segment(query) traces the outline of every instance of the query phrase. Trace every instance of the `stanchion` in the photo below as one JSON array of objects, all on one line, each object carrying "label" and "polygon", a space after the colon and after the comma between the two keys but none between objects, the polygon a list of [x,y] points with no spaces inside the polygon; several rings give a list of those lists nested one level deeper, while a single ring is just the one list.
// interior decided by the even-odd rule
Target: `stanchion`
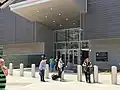
[{"label": "stanchion", "polygon": [[34,79],[35,75],[35,64],[32,64],[31,67],[31,75]]},{"label": "stanchion", "polygon": [[79,65],[77,67],[77,80],[81,82],[82,82],[82,67],[83,66]]},{"label": "stanchion", "polygon": [[49,78],[49,64],[46,64],[46,68],[45,73],[46,78]]},{"label": "stanchion", "polygon": [[116,66],[112,66],[111,69],[111,83],[113,84],[117,84],[117,67]]},{"label": "stanchion", "polygon": [[20,76],[24,76],[24,64],[22,62],[20,65]]},{"label": "stanchion", "polygon": [[9,63],[9,75],[11,75],[12,77],[13,73],[13,64],[11,63]]},{"label": "stanchion", "polygon": [[93,77],[94,83],[98,83],[98,66],[94,65],[94,70]]},{"label": "stanchion", "polygon": [[61,75],[61,80],[64,81],[64,70]]}]

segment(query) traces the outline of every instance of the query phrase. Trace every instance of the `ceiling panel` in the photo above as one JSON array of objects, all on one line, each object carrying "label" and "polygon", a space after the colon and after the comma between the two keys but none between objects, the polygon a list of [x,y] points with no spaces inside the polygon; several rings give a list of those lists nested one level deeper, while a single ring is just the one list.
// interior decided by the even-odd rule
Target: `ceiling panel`
[{"label": "ceiling panel", "polygon": [[76,3],[75,4],[74,0],[52,0],[44,3],[42,3],[35,5],[29,6],[19,9],[18,9],[12,11],[32,21],[38,21],[49,27],[53,29],[58,29],[72,27],[78,27],[80,23],[79,24],[80,18],[80,9]]}]

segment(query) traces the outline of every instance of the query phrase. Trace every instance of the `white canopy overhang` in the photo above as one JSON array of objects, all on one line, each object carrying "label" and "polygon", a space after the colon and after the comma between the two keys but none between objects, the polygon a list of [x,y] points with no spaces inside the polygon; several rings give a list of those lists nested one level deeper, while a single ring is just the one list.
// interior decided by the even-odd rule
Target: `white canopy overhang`
[{"label": "white canopy overhang", "polygon": [[29,0],[25,1],[17,3],[10,5],[10,7],[11,11],[12,11],[21,16],[31,21],[37,21],[53,29],[67,28],[78,27],[80,24],[80,12],[83,13],[87,12],[87,0]]}]

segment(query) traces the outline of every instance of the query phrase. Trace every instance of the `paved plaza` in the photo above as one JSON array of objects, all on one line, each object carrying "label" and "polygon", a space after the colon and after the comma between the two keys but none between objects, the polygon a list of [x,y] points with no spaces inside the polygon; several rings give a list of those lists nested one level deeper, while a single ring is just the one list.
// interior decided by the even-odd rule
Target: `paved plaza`
[{"label": "paved plaza", "polygon": [[[84,75],[83,78],[83,82],[77,82],[77,75],[75,74],[65,74],[65,81],[63,82],[58,81],[54,81],[50,79],[46,79],[47,82],[40,82],[39,77],[38,71],[36,74],[36,78],[32,78],[31,76],[31,72],[29,71],[25,71],[24,73],[24,77],[20,77],[19,74],[19,70],[14,70],[14,75],[12,76],[8,76],[7,79],[7,85],[6,90],[75,90],[73,89],[80,90],[80,89],[87,90],[108,90],[106,89],[113,90],[120,90],[120,76],[118,73],[118,85],[113,85],[109,83],[111,83],[110,81],[111,77],[110,74],[105,74],[103,73],[99,74],[99,83],[97,84],[92,84],[94,83],[89,84],[84,82],[85,81],[84,79]],[[51,73],[50,76],[52,75]]]}]

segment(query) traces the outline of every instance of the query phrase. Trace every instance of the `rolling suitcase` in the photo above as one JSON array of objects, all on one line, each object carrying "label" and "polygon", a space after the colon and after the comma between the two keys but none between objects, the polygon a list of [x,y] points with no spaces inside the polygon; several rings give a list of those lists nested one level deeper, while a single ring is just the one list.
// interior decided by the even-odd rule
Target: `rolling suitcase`
[{"label": "rolling suitcase", "polygon": [[56,80],[60,77],[57,75],[53,74],[52,76],[52,80]]}]

